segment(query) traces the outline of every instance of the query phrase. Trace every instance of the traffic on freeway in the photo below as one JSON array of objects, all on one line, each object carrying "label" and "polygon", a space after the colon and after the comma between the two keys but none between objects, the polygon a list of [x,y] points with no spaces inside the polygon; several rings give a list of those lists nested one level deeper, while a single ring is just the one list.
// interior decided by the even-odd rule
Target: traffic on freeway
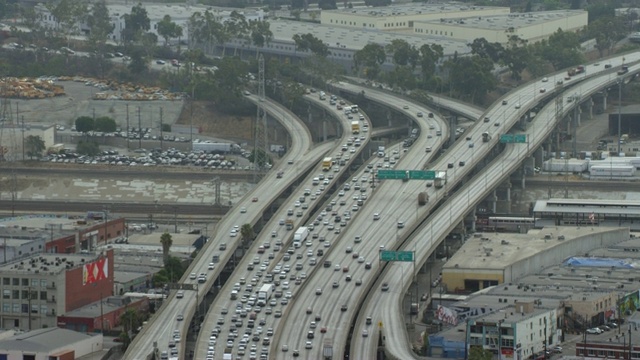
[{"label": "traffic on freeway", "polygon": [[[281,191],[299,175],[299,170],[315,164],[316,155],[311,150],[312,140],[305,126],[282,107],[265,100],[261,103],[292,135],[291,150],[283,160],[283,175],[280,179],[272,172],[237,204],[238,211],[232,211],[219,223],[215,238],[211,239],[191,265],[181,281],[185,288],[179,298],[174,290],[158,312],[136,337],[125,354],[126,359],[146,359],[154,350],[154,343],[159,354],[163,351],[170,351],[175,347],[177,353],[184,357],[183,342],[174,341],[185,337],[188,325],[196,308],[184,305],[194,303],[194,298],[202,299],[222,269],[221,265],[210,267],[214,254],[219,256],[219,262],[223,264],[227,262],[241,237],[230,237],[230,231],[240,224],[253,223],[260,217],[264,209],[280,194],[273,190],[274,185]],[[226,244],[224,252],[219,250],[222,244]],[[182,321],[176,320],[179,315],[183,317]],[[189,273],[195,273],[197,277],[193,278]],[[254,101],[258,101],[257,97],[251,97]],[[166,326],[171,323],[176,326]]]},{"label": "traffic on freeway", "polygon": [[[366,290],[365,285],[379,268],[378,253],[380,246],[392,246],[397,236],[405,231],[400,224],[407,222],[417,214],[417,198],[408,198],[404,190],[410,183],[389,180],[381,183],[377,181],[364,208],[359,209],[356,217],[331,243],[331,251],[324,255],[322,267],[316,269],[303,288],[295,296],[296,301],[276,329],[278,340],[271,349],[286,358],[289,352],[298,350],[298,355],[306,359],[319,359],[327,351],[332,351],[334,358],[340,358],[342,349],[339,345],[349,330],[349,314],[356,311],[357,298]],[[422,169],[445,142],[444,134],[448,133],[448,125],[438,116],[431,117],[424,115],[418,118],[417,113],[428,114],[431,110],[391,98],[392,108],[415,120],[421,130],[416,141],[405,154],[400,144],[386,149],[395,169]],[[368,170],[386,169],[384,158],[375,157],[350,180],[352,184],[362,182],[363,175],[372,178]],[[302,324],[303,331],[287,324]],[[426,147],[433,148],[432,152],[425,152]],[[421,189],[429,189],[421,182]],[[339,201],[339,194],[333,201]]]},{"label": "traffic on freeway", "polygon": [[[418,232],[403,246],[404,250],[416,251],[416,263],[422,263],[437,245],[475,204],[483,199],[494,186],[505,178],[520,165],[521,161],[532,151],[537,148],[556,126],[555,103],[551,102],[541,110],[530,124],[527,132],[529,144],[508,144],[505,151],[468,184],[460,190],[423,225]],[[375,357],[377,346],[376,338],[381,330],[385,333],[387,350],[396,357],[405,359],[416,358],[411,350],[407,336],[404,316],[398,307],[399,301],[411,283],[407,277],[415,274],[411,264],[403,263],[394,263],[387,266],[387,270],[372,291],[381,295],[366,300],[356,322],[356,332],[367,329],[367,337],[354,335],[351,345],[351,352],[365,358]],[[592,64],[586,70],[601,75],[564,91],[564,96],[578,94],[586,98],[604,86],[610,86],[617,81],[615,69],[611,72],[598,71],[600,65]],[[539,90],[547,83],[555,83],[567,81],[562,73],[551,77],[540,79],[528,86],[539,89],[532,94],[530,89],[522,89],[530,97],[543,93]],[[397,291],[391,291],[383,284],[399,284]],[[489,114],[503,106],[501,102],[489,110]],[[571,106],[565,106],[564,115],[571,110]],[[631,72],[639,70],[640,66],[630,67]],[[527,107],[533,106],[535,102],[529,101]],[[517,122],[517,116],[508,121]],[[611,63],[615,64],[617,59],[611,59]]]},{"label": "traffic on freeway", "polygon": [[[305,98],[334,112],[334,117],[339,120],[344,130],[340,143],[332,148],[332,152],[323,159],[316,168],[280,208],[266,225],[210,307],[198,337],[195,354],[196,358],[216,359],[223,358],[223,354],[247,355],[251,358],[268,358],[269,346],[274,335],[275,324],[287,309],[287,305],[295,297],[294,293],[303,283],[322,257],[322,253],[310,248],[311,239],[325,238],[322,246],[330,246],[329,239],[313,230],[322,226],[321,220],[314,220],[308,213],[321,204],[330,188],[337,186],[337,180],[349,167],[368,141],[369,121],[362,113],[357,111],[341,112],[334,107],[328,107],[323,99],[327,94],[320,93],[318,98],[310,95]],[[330,218],[332,232],[339,232],[351,218],[344,214],[344,219],[336,223],[334,217]],[[345,198],[341,206],[345,206],[348,200],[352,210],[357,211],[358,203],[367,196],[363,193],[357,193],[359,198]],[[337,102],[338,98],[330,97],[330,102]],[[314,222],[304,227],[307,220]],[[328,216],[323,222],[329,222]]]}]

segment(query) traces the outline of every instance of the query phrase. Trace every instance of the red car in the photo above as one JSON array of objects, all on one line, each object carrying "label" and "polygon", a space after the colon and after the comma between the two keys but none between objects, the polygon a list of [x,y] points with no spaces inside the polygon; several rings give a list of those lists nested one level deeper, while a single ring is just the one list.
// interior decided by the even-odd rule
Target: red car
[{"label": "red car", "polygon": [[258,202],[258,198],[256,197],[255,196],[252,200],[252,202]]},{"label": "red car", "polygon": [[326,333],[327,332],[327,328],[325,327],[321,327],[320,333],[321,332],[322,333]]}]

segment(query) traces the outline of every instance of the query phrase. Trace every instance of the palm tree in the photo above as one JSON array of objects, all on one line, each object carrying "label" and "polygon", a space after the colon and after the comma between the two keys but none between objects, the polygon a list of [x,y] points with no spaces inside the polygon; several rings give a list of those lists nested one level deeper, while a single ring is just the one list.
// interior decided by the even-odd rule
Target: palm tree
[{"label": "palm tree", "polygon": [[170,248],[172,245],[172,236],[167,232],[166,232],[161,235],[160,243],[161,242],[163,254],[163,260],[166,265],[168,258],[169,260],[169,254]]},{"label": "palm tree", "polygon": [[128,347],[130,343],[131,337],[131,331],[136,328],[140,325],[140,318],[136,310],[132,308],[127,308],[124,313],[120,314],[120,322],[123,327],[122,339],[124,348]]},{"label": "palm tree", "polygon": [[248,224],[245,224],[241,227],[240,232],[242,239],[243,247],[249,242],[253,240],[255,236],[252,225],[247,223]]}]

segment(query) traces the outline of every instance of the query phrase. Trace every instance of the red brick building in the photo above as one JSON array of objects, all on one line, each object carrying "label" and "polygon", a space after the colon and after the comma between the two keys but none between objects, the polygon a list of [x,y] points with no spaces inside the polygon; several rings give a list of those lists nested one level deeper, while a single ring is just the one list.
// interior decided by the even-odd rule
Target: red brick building
[{"label": "red brick building", "polygon": [[122,236],[126,233],[125,222],[125,218],[118,218],[104,222],[94,221],[88,222],[85,220],[78,220],[77,225],[78,227],[76,233],[53,239],[50,241],[46,242],[46,246],[45,251],[49,253],[77,253],[83,250],[89,250],[97,245],[104,244],[115,239]]}]

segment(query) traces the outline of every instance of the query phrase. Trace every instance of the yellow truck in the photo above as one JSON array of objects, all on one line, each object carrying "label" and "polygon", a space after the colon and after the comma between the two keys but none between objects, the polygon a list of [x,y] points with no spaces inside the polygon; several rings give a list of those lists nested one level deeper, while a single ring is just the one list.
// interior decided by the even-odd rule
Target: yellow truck
[{"label": "yellow truck", "polygon": [[352,121],[351,124],[352,133],[355,134],[359,134],[360,130],[360,125],[359,121],[355,120],[357,121]]},{"label": "yellow truck", "polygon": [[322,162],[322,170],[324,171],[328,171],[331,169],[332,165],[332,158],[330,157],[325,157]]}]

